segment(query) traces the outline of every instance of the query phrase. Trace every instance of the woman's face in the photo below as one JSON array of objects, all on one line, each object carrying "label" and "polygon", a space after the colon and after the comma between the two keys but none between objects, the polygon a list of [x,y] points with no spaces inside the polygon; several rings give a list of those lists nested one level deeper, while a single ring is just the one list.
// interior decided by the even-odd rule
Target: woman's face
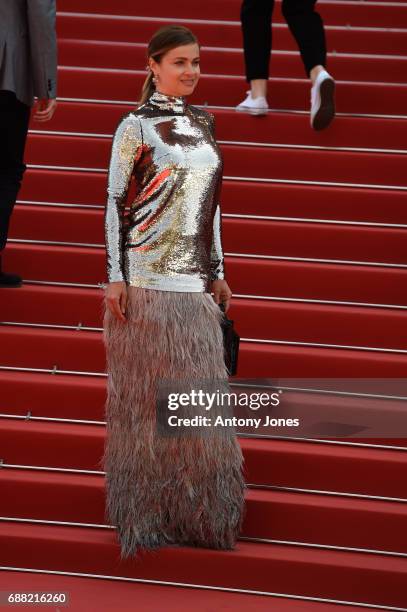
[{"label": "woman's face", "polygon": [[170,50],[162,58],[159,64],[150,57],[149,65],[157,77],[156,86],[156,90],[167,95],[180,96],[186,96],[192,93],[200,77],[199,52],[198,44],[194,43],[193,44],[183,45]]}]

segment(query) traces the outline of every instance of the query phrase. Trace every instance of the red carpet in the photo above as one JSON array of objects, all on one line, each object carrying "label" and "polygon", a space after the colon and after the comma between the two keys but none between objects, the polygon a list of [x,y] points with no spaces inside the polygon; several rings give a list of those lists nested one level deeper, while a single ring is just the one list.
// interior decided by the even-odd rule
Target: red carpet
[{"label": "red carpet", "polygon": [[[104,443],[105,358],[102,340],[102,284],[105,279],[103,215],[111,137],[119,118],[133,107],[145,77],[146,43],[157,27],[180,20],[197,34],[202,46],[202,78],[190,104],[207,104],[216,117],[216,130],[226,165],[222,193],[223,233],[228,280],[235,296],[230,312],[242,337],[239,376],[255,378],[372,378],[407,378],[407,181],[407,2],[319,1],[318,6],[327,28],[328,68],[337,81],[337,118],[328,129],[318,134],[309,128],[309,88],[294,41],[281,15],[281,2],[276,2],[273,30],[274,50],[268,98],[271,110],[266,117],[252,117],[234,112],[248,86],[244,78],[238,0],[209,0],[203,9],[200,3],[135,3],[124,0],[59,0],[57,26],[59,41],[59,105],[51,123],[31,123],[26,156],[28,167],[11,223],[3,268],[23,275],[23,287],[2,292],[0,304],[0,568],[0,591],[69,591],[71,611],[160,610],[322,612],[407,609],[407,439],[403,430],[398,437],[291,439],[238,433],[245,461],[247,514],[236,550],[229,552],[172,546],[136,560],[120,562],[114,527],[104,524],[104,477],[98,466]],[[367,412],[372,420],[381,418],[383,407],[379,400],[334,397],[298,392],[289,396],[303,408],[321,408],[329,422],[362,425]],[[405,413],[405,402],[401,399],[387,404],[388,418]]]}]

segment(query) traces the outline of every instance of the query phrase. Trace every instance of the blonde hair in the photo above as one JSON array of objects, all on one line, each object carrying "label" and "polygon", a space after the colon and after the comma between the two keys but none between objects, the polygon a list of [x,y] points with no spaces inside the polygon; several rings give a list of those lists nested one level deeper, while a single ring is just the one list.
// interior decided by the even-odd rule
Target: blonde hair
[{"label": "blonde hair", "polygon": [[[190,29],[181,25],[169,25],[161,28],[154,33],[148,45],[147,55],[147,59],[152,58],[159,64],[164,55],[170,50],[179,46],[196,43],[199,47],[199,42]],[[148,75],[143,84],[140,97],[139,105],[144,104],[155,90],[155,85],[153,81],[153,73],[150,69]]]}]

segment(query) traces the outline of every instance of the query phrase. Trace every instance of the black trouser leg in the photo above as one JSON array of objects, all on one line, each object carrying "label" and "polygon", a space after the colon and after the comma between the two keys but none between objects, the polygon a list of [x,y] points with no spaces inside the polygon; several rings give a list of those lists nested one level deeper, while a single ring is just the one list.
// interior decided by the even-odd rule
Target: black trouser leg
[{"label": "black trouser leg", "polygon": [[0,254],[6,245],[10,219],[18,194],[26,167],[23,161],[31,108],[17,99],[13,92],[0,90],[0,208]]},{"label": "black trouser leg", "polygon": [[254,79],[268,79],[272,40],[271,19],[274,4],[274,0],[243,0],[240,13],[242,28],[245,66],[247,83]]},{"label": "black trouser leg", "polygon": [[298,45],[307,76],[309,76],[312,68],[318,65],[326,66],[326,43],[322,17],[314,10],[316,0],[282,0],[282,12],[288,26]]}]

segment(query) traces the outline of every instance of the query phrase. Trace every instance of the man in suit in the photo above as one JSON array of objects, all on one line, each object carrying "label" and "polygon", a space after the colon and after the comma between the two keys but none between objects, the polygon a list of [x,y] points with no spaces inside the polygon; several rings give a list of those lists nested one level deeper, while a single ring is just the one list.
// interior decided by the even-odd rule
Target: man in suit
[{"label": "man in suit", "polygon": [[6,245],[10,219],[26,168],[23,161],[31,110],[34,105],[33,119],[40,122],[51,120],[56,107],[57,79],[57,48],[55,27],[56,15],[56,0],[0,0],[0,187],[0,287],[19,287],[23,282],[19,275],[2,272],[1,257]]}]

